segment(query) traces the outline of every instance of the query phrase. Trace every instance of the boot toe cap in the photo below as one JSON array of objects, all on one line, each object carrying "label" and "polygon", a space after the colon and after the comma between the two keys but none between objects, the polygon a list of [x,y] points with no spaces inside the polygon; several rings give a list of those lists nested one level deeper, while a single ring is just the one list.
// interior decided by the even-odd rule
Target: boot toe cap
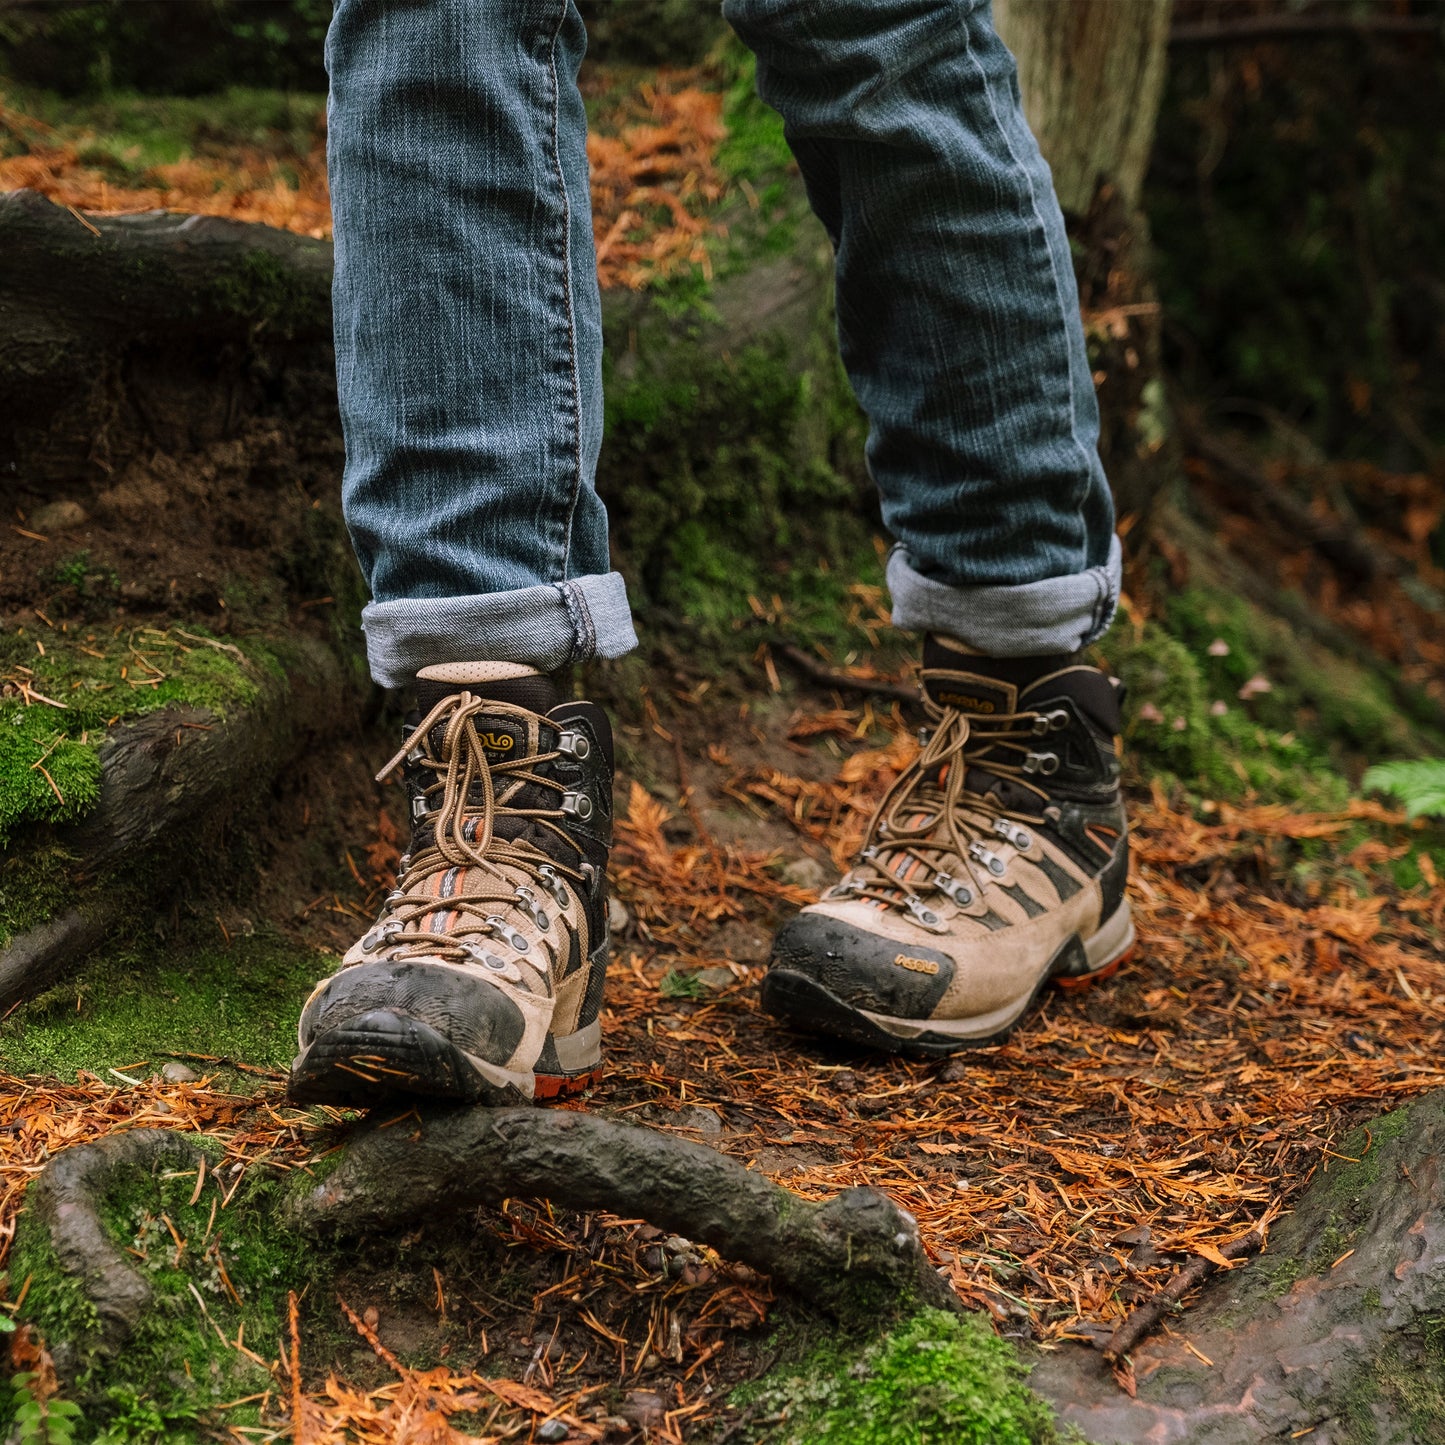
[{"label": "boot toe cap", "polygon": [[498,987],[463,970],[441,963],[381,961],[347,967],[332,977],[307,1003],[300,1020],[299,1039],[303,1049],[334,1030],[369,1032],[366,1018],[387,1017],[418,1022],[465,1053],[500,1065],[512,1058],[523,1038],[526,1022],[518,1005]]},{"label": "boot toe cap", "polygon": [[793,973],[811,980],[839,1000],[855,1008],[900,1018],[927,1019],[932,1013],[952,983],[955,967],[952,958],[939,950],[901,941],[833,916],[817,907],[802,912],[779,930],[773,948],[769,973]]}]

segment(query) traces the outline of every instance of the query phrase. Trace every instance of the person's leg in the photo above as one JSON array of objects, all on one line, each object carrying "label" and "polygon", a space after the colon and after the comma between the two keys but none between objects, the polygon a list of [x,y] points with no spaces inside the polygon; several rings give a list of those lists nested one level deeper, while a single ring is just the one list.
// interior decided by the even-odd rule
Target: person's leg
[{"label": "person's leg", "polygon": [[870,423],[868,457],[897,546],[887,567],[896,626],[926,633],[923,680],[931,727],[920,757],[883,800],[855,866],[840,884],[780,931],[762,994],[765,1007],[804,1026],[893,1050],[935,1055],[1003,1037],[1046,981],[1103,977],[1134,943],[1126,897],[1127,831],[1119,788],[1117,689],[1077,653],[1106,629],[1117,603],[1120,563],[1110,493],[1097,456],[1097,417],[1067,239],[1047,168],[1023,119],[1012,59],[993,31],[987,0],[725,0],[725,13],[757,55],[760,94],[782,114],[812,202],[835,243],[840,344],[847,370]]},{"label": "person's leg", "polygon": [[326,44],[331,86],[328,151],[335,233],[335,326],[339,399],[347,450],[343,497],[347,521],[372,600],[363,617],[372,675],[385,686],[405,685],[424,666],[473,658],[519,662],[550,670],[593,655],[618,656],[635,644],[622,578],[609,570],[606,515],[593,484],[602,425],[600,312],[593,245],[583,105],[575,82],[586,36],[571,0],[412,0],[339,0]]},{"label": "person's leg", "polygon": [[838,325],[843,360],[870,424],[868,459],[882,499],[884,521],[898,542],[887,568],[896,626],[941,631],[988,655],[1013,656],[1069,653],[1103,633],[1115,609],[1120,569],[1110,493],[1096,452],[1098,418],[1065,229],[1046,166],[1022,115],[1013,60],[993,31],[987,0],[726,0],[723,13],[757,54],[759,92],[782,116],[811,199],[836,247]]},{"label": "person's leg", "polygon": [[606,516],[592,484],[601,430],[600,325],[582,104],[575,80],[586,37],[572,0],[338,0],[326,50],[331,81],[329,159],[336,241],[335,309],[338,386],[347,450],[343,503],[372,599],[363,616],[372,675],[383,685],[413,687],[417,704],[403,749],[389,766],[405,779],[412,817],[411,841],[379,918],[305,1004],[289,1089],[298,1101],[370,1105],[393,1093],[496,1102],[574,1092],[596,1077],[607,948],[606,867],[611,821],[611,734],[605,715],[591,703],[566,701],[550,672],[592,656],[618,656],[636,643],[621,577],[608,571]]}]

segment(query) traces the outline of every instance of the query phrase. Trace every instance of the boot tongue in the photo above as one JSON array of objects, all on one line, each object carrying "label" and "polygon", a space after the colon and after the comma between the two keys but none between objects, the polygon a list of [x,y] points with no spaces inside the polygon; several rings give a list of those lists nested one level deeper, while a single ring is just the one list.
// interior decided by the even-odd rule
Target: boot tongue
[{"label": "boot tongue", "polygon": [[[517,707],[545,716],[564,701],[561,691],[553,677],[521,664],[479,662],[451,664],[424,669],[417,674],[416,699],[422,716],[445,697],[466,692],[485,701]],[[505,713],[490,714],[483,709],[473,719],[483,749],[490,761],[499,762],[523,755],[528,743],[528,724]],[[529,819],[503,816],[494,819],[495,836],[510,841],[527,841],[562,862],[574,865],[576,850],[568,848],[552,832]],[[507,786],[509,808],[555,809],[558,793],[529,783],[516,791]],[[431,746],[439,753],[447,724],[441,721],[431,732]]]},{"label": "boot tongue", "polygon": [[479,662],[441,665],[423,669],[417,674],[416,695],[419,710],[423,716],[444,697],[466,691],[478,697],[523,708],[543,715],[564,699],[553,677],[521,664]]},{"label": "boot tongue", "polygon": [[970,715],[983,718],[1016,713],[1020,694],[1036,681],[1076,662],[1078,654],[1015,658],[994,658],[974,653],[950,639],[930,634],[924,642],[922,680],[926,696],[938,706],[953,708]]}]

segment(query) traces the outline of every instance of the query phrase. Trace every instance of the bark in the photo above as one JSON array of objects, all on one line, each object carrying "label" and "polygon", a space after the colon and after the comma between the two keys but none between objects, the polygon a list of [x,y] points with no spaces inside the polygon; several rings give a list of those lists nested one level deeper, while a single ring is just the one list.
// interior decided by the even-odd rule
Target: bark
[{"label": "bark", "polygon": [[1039,1362],[1030,1380],[1086,1438],[1128,1445],[1250,1445],[1295,1437],[1333,1445],[1358,1439],[1422,1442],[1445,1439],[1445,1396],[1438,1356],[1438,1322],[1445,1310],[1445,1092],[1436,1092],[1370,1125],[1356,1142],[1354,1160],[1330,1160],[1290,1216],[1274,1226],[1264,1255],[1217,1278],[1198,1305],[1172,1321],[1170,1334],[1149,1339],[1131,1353],[1137,1398],[1120,1389],[1103,1358],[1073,1344]]},{"label": "bark", "polygon": [[200,708],[171,706],[114,729],[101,748],[102,780],[96,809],[79,824],[53,829],[53,839],[68,858],[76,906],[0,945],[0,1014],[20,998],[33,996],[74,969],[128,912],[130,892],[143,878],[151,902],[178,878],[173,861],[184,844],[193,843],[240,802],[258,797],[309,743],[344,727],[352,709],[353,697],[343,662],[322,643],[294,643],[290,669],[282,676],[257,671],[258,695],[249,705],[231,707],[224,716]]},{"label": "bark", "polygon": [[1165,78],[1171,0],[1069,0],[995,0],[994,13],[998,32],[1016,57],[1027,118],[1051,167],[1060,204],[1067,214],[1084,215],[1102,184],[1114,188],[1128,211],[1138,210]]},{"label": "bark", "polygon": [[129,1263],[123,1251],[106,1229],[99,1210],[108,1187],[122,1173],[149,1172],[163,1165],[174,1167],[196,1166],[202,1153],[194,1137],[172,1131],[143,1129],[114,1134],[97,1143],[65,1149],[48,1163],[28,1192],[28,1207],[46,1230],[59,1268],[75,1279],[94,1308],[94,1324],[87,1333],[74,1339],[46,1341],[61,1375],[73,1378],[79,1367],[98,1357],[110,1358],[121,1351],[152,1302],[153,1291],[146,1277]]},{"label": "bark", "polygon": [[0,195],[0,466],[33,479],[63,479],[109,473],[147,445],[178,453],[231,434],[244,415],[277,405],[310,406],[333,397],[330,318],[331,245],[270,228],[215,218],[155,212],[131,216],[84,216],[26,190]]},{"label": "bark", "polygon": [[637,1217],[713,1246],[725,1257],[748,1264],[833,1314],[856,1319],[911,1303],[958,1309],[959,1301],[926,1259],[913,1218],[873,1188],[851,1188],[822,1204],[807,1202],[725,1155],[652,1129],[562,1110],[477,1108],[432,1113],[414,1130],[392,1128],[364,1133],[351,1143],[337,1169],[292,1209],[292,1221],[307,1232],[353,1234],[426,1220],[519,1195],[534,1195],[568,1207]]},{"label": "bark", "polygon": [[994,11],[998,32],[1015,55],[1026,115],[1053,172],[1056,191],[1076,246],[1076,263],[1101,419],[1100,453],[1122,516],[1144,517],[1177,471],[1177,456],[1170,442],[1161,371],[1159,306],[1152,280],[1148,230],[1140,204],[1165,77],[1171,0],[996,0]]}]

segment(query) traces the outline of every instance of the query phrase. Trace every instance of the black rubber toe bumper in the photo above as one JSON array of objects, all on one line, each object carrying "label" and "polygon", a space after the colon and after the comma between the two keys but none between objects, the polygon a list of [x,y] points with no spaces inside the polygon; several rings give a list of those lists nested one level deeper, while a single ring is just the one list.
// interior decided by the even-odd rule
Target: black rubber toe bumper
[{"label": "black rubber toe bumper", "polygon": [[393,1011],[374,1009],[330,1028],[313,1039],[293,1063],[288,1089],[289,1097],[301,1104],[323,1103],[341,1107],[370,1107],[401,1095],[475,1103],[494,1091],[454,1044],[421,1021]]},{"label": "black rubber toe bumper", "polygon": [[468,1055],[505,1067],[523,1036],[524,1022],[516,1004],[495,985],[443,963],[382,961],[343,969],[305,1007],[300,1026],[301,1051],[293,1064],[288,1092],[299,1103],[325,1103],[348,1107],[368,1107],[398,1095],[474,1102],[515,1102],[516,1095],[490,1082],[469,1062]]}]

